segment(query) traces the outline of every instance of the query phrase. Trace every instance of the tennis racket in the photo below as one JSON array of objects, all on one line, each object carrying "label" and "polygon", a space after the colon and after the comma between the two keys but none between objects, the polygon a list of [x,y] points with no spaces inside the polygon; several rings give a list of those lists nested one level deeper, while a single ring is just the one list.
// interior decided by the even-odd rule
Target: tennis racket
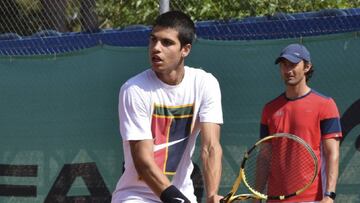
[{"label": "tennis racket", "polygon": [[[244,155],[240,168],[239,174],[233,185],[231,191],[219,202],[224,203],[235,202],[248,199],[263,200],[283,200],[300,194],[306,190],[314,181],[318,173],[318,160],[312,148],[302,139],[294,135],[286,133],[278,133],[266,137],[260,140],[249,150]],[[242,181],[251,193],[235,195]]]}]

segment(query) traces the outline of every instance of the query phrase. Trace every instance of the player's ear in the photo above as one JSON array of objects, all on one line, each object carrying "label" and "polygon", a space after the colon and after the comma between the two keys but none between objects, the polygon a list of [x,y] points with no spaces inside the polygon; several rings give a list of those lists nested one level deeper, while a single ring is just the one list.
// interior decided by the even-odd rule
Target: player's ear
[{"label": "player's ear", "polygon": [[304,71],[307,72],[312,68],[312,64],[309,62],[305,62],[304,65]]},{"label": "player's ear", "polygon": [[183,59],[184,58],[188,56],[191,50],[192,45],[191,44],[188,44],[184,45],[181,49]]}]

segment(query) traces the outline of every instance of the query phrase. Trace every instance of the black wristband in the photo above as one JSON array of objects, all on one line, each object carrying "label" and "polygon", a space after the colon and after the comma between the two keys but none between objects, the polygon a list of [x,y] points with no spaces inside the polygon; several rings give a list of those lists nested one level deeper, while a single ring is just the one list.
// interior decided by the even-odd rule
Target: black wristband
[{"label": "black wristband", "polygon": [[191,203],[181,191],[177,189],[174,185],[171,185],[163,191],[160,196],[161,201],[165,203]]},{"label": "black wristband", "polygon": [[336,193],[334,192],[325,192],[326,193],[323,195],[328,196],[332,199],[335,200],[336,196]]}]

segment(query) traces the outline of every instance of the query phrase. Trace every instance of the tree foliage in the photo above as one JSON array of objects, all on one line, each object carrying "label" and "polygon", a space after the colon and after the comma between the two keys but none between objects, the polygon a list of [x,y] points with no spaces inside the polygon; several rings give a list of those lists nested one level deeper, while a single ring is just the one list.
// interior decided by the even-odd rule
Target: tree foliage
[{"label": "tree foliage", "polygon": [[[45,29],[50,29],[62,32],[71,31],[82,31],[91,30],[95,31],[99,28],[121,28],[130,25],[150,25],[159,13],[159,4],[160,0],[1,0],[0,7],[0,33],[13,32],[22,35],[28,35],[37,31]],[[314,11],[318,11],[323,9],[344,8],[355,8],[360,7],[360,0],[248,0],[244,1],[234,0],[170,0],[170,10],[181,10],[189,14],[195,21],[221,19],[240,19],[252,16],[271,16],[277,13],[293,13]]]},{"label": "tree foliage", "polygon": [[[273,15],[276,13],[291,13],[317,11],[324,9],[343,8],[353,8],[360,7],[360,1],[356,0],[273,0],[249,0],[245,1],[233,0],[224,0],[220,1],[216,0],[170,0],[170,8],[173,10],[182,10],[190,15],[195,21],[219,19],[239,19],[251,16],[258,16]],[[106,19],[106,27],[120,27],[132,24],[150,24],[159,12],[159,1],[139,0],[99,0],[98,5],[99,15],[103,20]]]}]

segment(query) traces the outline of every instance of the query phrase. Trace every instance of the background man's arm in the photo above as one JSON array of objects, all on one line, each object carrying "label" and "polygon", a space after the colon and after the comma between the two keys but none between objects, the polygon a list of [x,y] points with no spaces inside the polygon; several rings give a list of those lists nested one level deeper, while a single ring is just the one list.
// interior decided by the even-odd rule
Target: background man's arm
[{"label": "background man's arm", "polygon": [[[326,164],[326,175],[327,179],[326,186],[326,191],[331,192],[335,192],[336,188],[339,166],[339,139],[335,138],[328,138],[330,139],[325,139],[323,140],[323,144],[324,156]],[[332,202],[332,199],[328,197],[324,197],[323,202],[327,202],[328,201]]]}]

